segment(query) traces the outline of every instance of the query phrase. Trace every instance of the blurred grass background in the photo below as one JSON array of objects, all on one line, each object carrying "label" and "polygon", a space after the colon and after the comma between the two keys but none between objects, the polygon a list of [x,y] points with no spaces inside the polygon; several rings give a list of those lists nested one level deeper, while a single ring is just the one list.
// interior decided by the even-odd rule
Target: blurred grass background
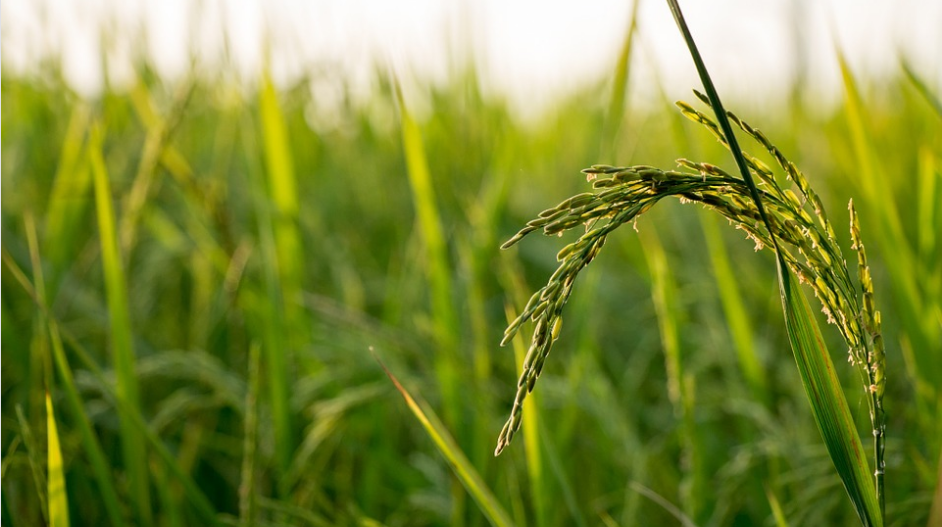
[{"label": "blurred grass background", "polygon": [[[694,207],[665,202],[637,224],[639,232],[620,232],[578,282],[559,341],[525,417],[524,438],[495,459],[492,450],[513,396],[522,342],[498,348],[504,325],[554,270],[558,239],[529,240],[507,253],[497,247],[537,212],[589,187],[579,169],[600,162],[671,167],[678,156],[730,166],[721,145],[674,111],[671,104],[631,106],[630,42],[608,76],[555,103],[531,123],[518,121],[502,97],[486,94],[475,66],[458,64],[445,83],[414,81],[401,88],[382,70],[365,100],[343,95],[329,117],[317,113],[307,77],[288,89],[277,89],[263,71],[255,88],[194,72],[182,81],[167,84],[144,62],[130,90],[108,90],[92,101],[74,95],[54,62],[28,75],[2,73],[2,452],[4,525],[105,525],[482,525],[503,517],[474,502],[371,355],[371,350],[427,409],[437,415],[483,484],[516,525],[849,525],[856,521],[810,416],[785,336],[771,254],[755,254],[752,243]],[[821,195],[848,254],[847,199],[857,204],[883,318],[888,359],[887,515],[890,525],[926,525],[942,517],[939,483],[942,435],[942,129],[938,88],[901,62],[897,76],[861,79],[844,67],[845,103],[833,109],[804,104],[801,96],[743,117],[764,131],[804,172]],[[868,430],[866,398],[849,366],[839,371],[863,433]],[[836,330],[824,330],[838,365],[845,354]]]}]

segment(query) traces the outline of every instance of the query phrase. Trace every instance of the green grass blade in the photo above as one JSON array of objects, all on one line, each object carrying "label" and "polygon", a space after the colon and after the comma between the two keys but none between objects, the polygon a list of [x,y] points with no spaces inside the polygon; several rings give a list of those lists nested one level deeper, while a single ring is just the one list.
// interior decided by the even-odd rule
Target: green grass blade
[{"label": "green grass blade", "polygon": [[421,424],[462,484],[476,501],[482,513],[494,527],[509,527],[513,525],[507,513],[448,432],[446,427],[423,399],[414,399],[379,359],[374,356],[405,401],[409,409]]},{"label": "green grass blade", "polygon": [[652,294],[664,354],[668,385],[668,394],[674,409],[674,413],[681,421],[679,442],[683,445],[683,457],[687,460],[681,483],[681,497],[686,516],[699,518],[705,505],[702,500],[706,493],[706,476],[703,472],[703,464],[700,433],[693,414],[694,400],[691,383],[686,382],[691,375],[685,372],[680,331],[682,313],[678,299],[677,287],[659,236],[654,229],[642,229],[639,235],[650,273]]},{"label": "green grass blade", "polygon": [[[295,424],[290,407],[289,332],[289,323],[286,314],[286,288],[283,284],[279,272],[278,244],[275,235],[276,227],[269,201],[260,161],[255,156],[258,147],[251,140],[255,138],[254,130],[247,121],[243,138],[246,142],[245,149],[249,157],[253,175],[250,179],[260,249],[262,294],[251,288],[244,288],[239,296],[242,309],[255,317],[250,317],[252,332],[261,336],[262,354],[272,415],[276,466],[280,479],[288,472],[292,455],[295,449]],[[270,101],[263,106],[276,105],[273,109],[262,111],[269,119],[284,124],[271,114],[281,115],[277,111],[277,101]],[[284,179],[268,176],[269,184],[274,179]],[[279,490],[283,490],[284,484],[278,483]],[[278,125],[272,125],[273,129],[279,129]]]},{"label": "green grass blade", "polygon": [[830,456],[864,525],[883,526],[882,494],[878,496],[874,481],[872,480],[861,442],[819,329],[804,295],[789,273],[775,234],[728,118],[695,43],[684,20],[677,0],[667,0],[679,28],[687,44],[712,107],[742,176],[748,187],[761,218],[770,235],[777,257],[779,283],[790,343],[817,423]]},{"label": "green grass blade", "polygon": [[67,361],[58,328],[50,322],[48,326],[51,337],[53,356],[60,380],[65,391],[66,401],[76,423],[80,434],[82,444],[92,468],[101,498],[110,521],[116,527],[123,527],[125,524],[120,512],[119,500],[112,475],[100,444],[82,404],[81,396],[76,389],[71,369]]},{"label": "green grass blade", "polygon": [[296,306],[300,304],[304,259],[303,245],[298,226],[299,202],[297,184],[287,125],[272,81],[267,73],[262,77],[259,93],[259,109],[265,165],[270,195],[274,213],[273,224],[279,274],[285,306],[285,318],[291,329],[289,340],[293,347],[307,341],[308,326],[302,322],[301,312]]},{"label": "green grass blade", "polygon": [[[875,155],[877,149],[865,123],[866,109],[855,79],[842,53],[837,52],[846,94],[845,107],[859,175],[856,179],[866,198],[858,206],[869,217],[876,218],[875,224],[879,249],[884,256],[883,261],[887,267],[900,312],[898,318],[906,329],[906,333],[914,348],[922,351],[914,355],[918,363],[917,371],[937,395],[942,391],[942,361],[932,360],[939,354],[929,350],[938,350],[942,329],[935,317],[940,308],[940,299],[924,294],[924,289],[918,281],[918,265],[915,259],[915,252],[908,241],[894,196],[887,189],[887,181],[892,180],[884,170],[881,159]],[[934,396],[929,404],[938,404]]]},{"label": "green grass blade", "polygon": [[[539,395],[534,393],[523,402],[522,430],[531,498],[536,519],[534,524],[541,527],[547,524],[547,509],[546,497],[549,492],[545,489],[544,466],[539,437]],[[522,335],[518,334],[513,337],[512,344],[516,363],[518,367],[518,375],[522,375],[524,362],[527,349],[524,343]],[[510,304],[505,307],[508,325],[517,317]]]},{"label": "green grass blade", "polygon": [[397,99],[403,145],[409,181],[416,213],[416,223],[422,239],[428,264],[427,272],[435,338],[440,355],[436,367],[442,392],[446,422],[461,431],[460,368],[457,358],[457,346],[460,329],[453,299],[451,268],[447,247],[427,159],[419,127],[407,108],[398,80],[394,79],[395,94]]},{"label": "green grass blade", "polygon": [[776,527],[789,527],[789,525],[779,500],[772,490],[767,485],[765,489],[767,498],[775,520]]},{"label": "green grass blade", "polygon": [[58,167],[55,176],[46,214],[45,226],[44,253],[52,265],[53,273],[49,278],[47,290],[50,298],[55,298],[59,277],[67,264],[77,241],[81,238],[78,230],[82,225],[81,221],[90,200],[91,177],[83,150],[83,141],[90,119],[91,110],[87,104],[78,103],[73,109],[61,149]]},{"label": "green grass blade", "polygon": [[780,258],[779,265],[779,278],[787,331],[801,378],[811,405],[812,413],[824,440],[825,445],[863,524],[867,526],[883,526],[883,517],[864,449],[828,352],[811,309],[796,280],[791,277]]},{"label": "green grass blade", "polygon": [[[51,341],[51,358],[50,362],[54,364],[64,390],[66,403],[76,422],[82,444],[92,468],[106,512],[112,524],[116,527],[122,527],[124,523],[120,513],[119,503],[112,475],[106,461],[98,439],[94,432],[75,384],[71,369],[68,364],[58,330],[47,315],[48,309],[48,291],[45,286],[45,282],[34,224],[30,215],[26,218],[27,237],[35,282],[35,300],[41,306],[40,317]],[[4,261],[10,264],[13,260],[8,260],[4,253]],[[52,415],[51,409],[47,408],[47,415]],[[51,404],[47,395],[47,406]],[[51,379],[47,379],[47,384],[51,384]]]},{"label": "green grass blade", "polygon": [[47,418],[47,454],[49,527],[69,527],[68,499],[64,475],[63,461],[57,426],[54,413],[54,407],[48,390],[45,397]]},{"label": "green grass blade", "polygon": [[[60,336],[71,348],[82,364],[94,378],[106,399],[115,406],[121,419],[127,421],[153,449],[159,458],[163,460],[170,472],[182,485],[185,492],[206,525],[219,525],[214,509],[205,495],[185,471],[156,434],[148,426],[139,409],[131,406],[124,400],[119,397],[102,370],[84,347],[69,333],[61,329],[25,275],[4,249],[2,259],[17,281],[26,291],[46,317],[55,342]],[[21,409],[17,406],[17,414],[20,419],[23,439],[29,453],[32,439],[29,428]],[[45,500],[46,490],[43,473],[36,462],[34,474],[41,499]],[[47,508],[43,507],[44,515]]]},{"label": "green grass blade", "polygon": [[[119,249],[108,175],[102,152],[101,129],[94,127],[89,138],[89,159],[93,174],[103,271],[105,281],[110,327],[111,344],[117,383],[117,397],[131,408],[137,409],[140,405],[136,369],[136,360],[133,348],[127,296],[127,288]],[[125,419],[121,420],[121,440],[123,457],[137,518],[141,525],[147,526],[152,525],[150,496],[144,442],[138,430]]]}]

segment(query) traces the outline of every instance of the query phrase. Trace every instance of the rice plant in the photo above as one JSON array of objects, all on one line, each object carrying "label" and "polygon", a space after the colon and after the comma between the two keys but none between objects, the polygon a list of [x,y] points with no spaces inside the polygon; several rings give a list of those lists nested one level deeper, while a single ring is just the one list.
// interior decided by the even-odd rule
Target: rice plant
[{"label": "rice plant", "polygon": [[[709,96],[694,90],[699,99],[713,108],[720,124],[685,102],[677,103],[684,116],[705,127],[734,156],[742,176],[737,178],[713,164],[677,159],[680,170],[666,170],[644,165],[621,167],[599,164],[583,170],[594,191],[578,194],[541,213],[501,247],[506,249],[538,229],[550,236],[584,226],[585,233],[557,253],[559,265],[544,287],[534,293],[521,314],[507,326],[502,345],[510,341],[528,318],[535,323],[529,350],[525,357],[511,413],[499,435],[495,455],[499,455],[520,428],[524,399],[534,388],[554,341],[559,338],[563,308],[571,296],[576,276],[598,256],[609,234],[626,223],[631,223],[665,197],[676,197],[683,203],[698,203],[724,216],[756,243],[756,249],[773,248],[779,265],[779,281],[789,338],[812,409],[827,448],[864,525],[883,525],[883,500],[885,417],[883,407],[886,368],[880,314],[875,308],[872,282],[853,200],[849,204],[852,247],[857,252],[859,287],[852,280],[822,202],[804,176],[764,134],[730,112],[725,112],[676,1],[668,1]],[[870,483],[866,475],[869,471],[855,426],[814,319],[810,316],[801,290],[793,285],[790,273],[812,288],[830,324],[836,325],[848,347],[848,361],[857,367],[869,404],[874,443],[875,481]],[[783,175],[796,189],[781,188],[772,169],[740,148],[732,130],[730,120],[773,157]]]},{"label": "rice plant", "polygon": [[[718,213],[755,242],[756,250],[773,247],[773,236],[784,243],[780,248],[785,262],[801,283],[811,286],[829,323],[837,327],[848,347],[848,361],[857,368],[869,402],[874,435],[877,487],[882,486],[885,424],[882,400],[885,390],[885,361],[880,312],[875,309],[873,287],[854,203],[849,202],[851,237],[858,262],[859,284],[853,280],[822,202],[799,169],[758,130],[731,113],[727,116],[777,161],[782,174],[795,188],[784,188],[777,182],[775,172],[756,157],[746,154],[746,164],[760,183],[760,198],[767,207],[770,229],[763,222],[745,181],[712,164],[678,159],[678,170],[642,165],[623,167],[596,164],[582,171],[594,191],[577,194],[544,211],[501,246],[506,249],[538,229],[548,236],[560,235],[566,231],[580,229],[585,231],[576,241],[563,247],[556,256],[560,263],[543,288],[534,293],[520,315],[507,326],[502,345],[510,341],[526,321],[532,320],[535,324],[510,416],[499,435],[496,454],[500,454],[520,427],[524,398],[532,391],[561,328],[563,308],[571,296],[576,277],[598,255],[610,234],[617,228],[632,223],[662,199],[672,197],[683,203],[698,204]],[[685,102],[677,102],[683,115],[702,125],[724,145],[730,147],[717,123]],[[699,99],[708,102],[706,95],[695,92]]]}]

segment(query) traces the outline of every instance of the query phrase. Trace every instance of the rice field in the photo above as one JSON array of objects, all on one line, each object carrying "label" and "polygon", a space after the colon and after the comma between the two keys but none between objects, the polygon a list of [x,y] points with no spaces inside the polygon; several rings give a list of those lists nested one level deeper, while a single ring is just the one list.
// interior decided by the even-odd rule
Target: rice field
[{"label": "rice field", "polygon": [[[291,89],[277,88],[266,71],[252,88],[194,71],[185,81],[167,84],[142,63],[132,88],[85,101],[70,91],[56,63],[2,81],[2,524],[9,526],[359,525],[372,526],[854,525],[862,523],[809,399],[785,321],[776,268],[776,235],[794,254],[782,266],[797,274],[789,294],[806,297],[838,389],[846,401],[848,430],[859,434],[872,475],[874,401],[885,415],[885,525],[942,525],[942,91],[904,61],[891,78],[864,78],[842,62],[844,98],[835,108],[794,97],[748,113],[724,96],[748,163],[771,219],[763,224],[709,103],[691,92],[686,104],[630,105],[630,31],[622,61],[532,122],[520,122],[502,98],[487,94],[473,65],[443,83],[403,83],[382,69],[366,101],[345,96],[330,120],[316,113],[307,78]],[[644,208],[644,215],[616,216],[611,203]],[[885,366],[875,375],[877,335],[885,349]],[[509,416],[513,442],[500,430]],[[527,357],[531,334],[538,353]]]}]

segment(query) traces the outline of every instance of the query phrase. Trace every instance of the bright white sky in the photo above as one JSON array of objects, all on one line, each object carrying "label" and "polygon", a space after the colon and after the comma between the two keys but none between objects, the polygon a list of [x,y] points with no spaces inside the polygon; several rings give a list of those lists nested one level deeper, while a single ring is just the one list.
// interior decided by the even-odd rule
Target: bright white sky
[{"label": "bright white sky", "polygon": [[[48,56],[62,56],[66,78],[78,93],[92,97],[103,87],[103,55],[111,84],[119,88],[131,82],[133,57],[147,55],[161,75],[171,83],[186,72],[192,59],[204,70],[220,69],[251,83],[261,69],[266,41],[270,47],[275,80],[287,84],[307,70],[336,90],[342,78],[351,81],[354,91],[368,92],[376,61],[425,79],[444,80],[455,69],[456,57],[474,56],[488,92],[508,95],[521,115],[531,115],[589,80],[604,78],[612,69],[629,21],[630,0],[543,1],[533,0],[276,0],[132,0],[4,0],[0,5],[0,34],[4,72],[22,72]],[[785,93],[795,70],[798,41],[808,63],[807,77],[820,100],[834,100],[841,94],[834,45],[844,49],[857,75],[894,74],[899,68],[898,56],[904,55],[937,93],[942,83],[942,1],[936,0],[713,0],[681,1],[686,17],[721,93],[756,105]],[[644,100],[660,78],[670,97],[688,97],[690,88],[699,86],[694,69],[664,0],[643,0],[639,16],[639,38],[633,61],[632,93]],[[230,62],[224,59],[228,42]]]}]

